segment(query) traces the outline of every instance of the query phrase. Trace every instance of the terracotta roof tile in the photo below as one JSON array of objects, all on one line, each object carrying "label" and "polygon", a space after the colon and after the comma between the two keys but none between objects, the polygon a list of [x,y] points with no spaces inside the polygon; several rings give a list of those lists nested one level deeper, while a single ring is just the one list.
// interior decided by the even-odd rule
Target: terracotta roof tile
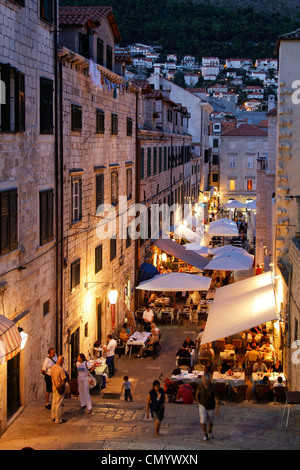
[{"label": "terracotta roof tile", "polygon": [[121,37],[112,12],[112,7],[108,6],[87,6],[83,7],[71,6],[59,6],[59,21],[60,25],[71,26],[83,26],[90,22],[96,26],[98,26],[104,18],[108,17],[116,38],[120,42]]},{"label": "terracotta roof tile", "polygon": [[258,136],[267,137],[268,133],[262,129],[261,129],[256,126],[248,124],[243,124],[229,131],[222,134],[224,136]]}]

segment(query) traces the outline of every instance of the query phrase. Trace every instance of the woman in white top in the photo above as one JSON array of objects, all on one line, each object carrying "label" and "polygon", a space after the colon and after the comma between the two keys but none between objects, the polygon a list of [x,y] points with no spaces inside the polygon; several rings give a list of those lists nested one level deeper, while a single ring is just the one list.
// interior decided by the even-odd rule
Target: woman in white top
[{"label": "woman in white top", "polygon": [[88,374],[94,370],[94,365],[87,361],[84,354],[79,354],[77,360],[76,364],[77,372],[78,388],[81,404],[81,408],[86,407],[86,412],[91,414],[92,410],[91,398],[89,391]]}]

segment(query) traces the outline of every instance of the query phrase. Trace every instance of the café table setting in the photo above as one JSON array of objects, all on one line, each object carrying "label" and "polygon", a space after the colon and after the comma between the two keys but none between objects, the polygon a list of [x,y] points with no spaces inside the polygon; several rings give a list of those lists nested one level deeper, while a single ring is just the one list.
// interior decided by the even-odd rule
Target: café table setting
[{"label": "caf\u00e9 table setting", "polygon": [[172,375],[171,377],[171,381],[175,382],[182,381],[183,383],[196,382],[198,383],[201,382],[201,379],[204,374],[204,371],[194,371],[190,372],[183,370],[181,370],[181,373],[177,375]]},{"label": "caf\u00e9 table setting", "polygon": [[219,372],[215,371],[213,374],[212,381],[215,382],[223,382],[230,386],[231,387],[235,387],[239,385],[244,385],[245,383],[245,373],[243,372],[233,372],[230,375],[227,371],[224,375]]},{"label": "caf\u00e9 table setting", "polygon": [[144,332],[146,331],[142,332],[136,332],[132,335],[130,337],[126,344],[125,350],[125,354],[127,354],[129,350],[129,357],[130,355],[131,357],[131,352],[132,346],[145,346],[148,340],[151,333],[149,332]]},{"label": "caf\u00e9 table setting", "polygon": [[161,320],[163,316],[168,316],[170,320],[171,324],[174,319],[174,308],[168,307],[163,307],[165,308],[161,308],[157,315],[156,315],[159,320]]},{"label": "caf\u00e9 table setting", "polygon": [[265,376],[267,376],[269,380],[271,386],[272,386],[278,381],[278,377],[282,377],[282,383],[285,387],[286,385],[286,379],[284,374],[283,373],[269,372],[263,373],[265,372],[253,372],[251,376],[251,382],[255,385],[260,382],[263,378]]}]

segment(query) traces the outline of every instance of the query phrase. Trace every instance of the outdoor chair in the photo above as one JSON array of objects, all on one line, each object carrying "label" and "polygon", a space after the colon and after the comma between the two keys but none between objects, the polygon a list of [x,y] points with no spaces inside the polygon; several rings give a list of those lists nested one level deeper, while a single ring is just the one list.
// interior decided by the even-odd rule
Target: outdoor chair
[{"label": "outdoor chair", "polygon": [[226,345],[226,341],[224,340],[218,340],[216,341],[215,342],[215,346],[218,351],[224,351],[225,345]]},{"label": "outdoor chair", "polygon": [[224,349],[227,350],[234,350],[234,345],[232,344],[225,344],[225,345]]},{"label": "outdoor chair", "polygon": [[278,403],[276,402],[278,401],[285,402],[286,396],[286,387],[275,387],[271,390],[273,390],[274,396],[274,404]]},{"label": "outdoor chair", "polygon": [[176,360],[176,364],[177,366],[181,366],[185,365],[190,366],[191,360],[190,358],[186,357],[177,357]]},{"label": "outdoor chair", "polygon": [[159,342],[157,342],[152,345],[147,346],[143,354],[144,359],[145,358],[148,356],[153,357],[153,360],[155,360],[158,355],[159,347]]},{"label": "outdoor chair", "polygon": [[223,382],[217,382],[214,384],[216,389],[216,394],[220,401],[226,401],[227,391],[227,384]]},{"label": "outdoor chair", "polygon": [[256,384],[255,389],[255,396],[257,404],[260,400],[269,400],[270,396],[269,388],[267,384]]},{"label": "outdoor chair", "polygon": [[70,399],[72,395],[76,396],[78,399],[79,393],[78,388],[78,384],[77,379],[69,379],[69,381],[68,381],[70,389],[69,388],[69,393]]},{"label": "outdoor chair", "polygon": [[207,368],[211,366],[211,359],[208,357],[203,357],[201,358],[200,356],[199,360],[200,364],[206,367]]},{"label": "outdoor chair", "polygon": [[234,347],[235,351],[241,351],[242,347],[242,340],[240,339],[234,339],[233,338],[232,343]]},{"label": "outdoor chair", "polygon": [[248,388],[248,385],[238,385],[232,388],[232,392],[233,397],[235,400],[237,402],[241,400],[245,400]]}]

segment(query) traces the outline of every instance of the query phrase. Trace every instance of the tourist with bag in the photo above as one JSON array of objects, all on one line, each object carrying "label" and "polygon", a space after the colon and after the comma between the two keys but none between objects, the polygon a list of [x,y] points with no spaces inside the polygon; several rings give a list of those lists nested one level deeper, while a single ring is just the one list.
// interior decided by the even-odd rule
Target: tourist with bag
[{"label": "tourist with bag", "polygon": [[80,398],[81,404],[81,408],[86,408],[86,413],[92,413],[92,405],[89,390],[95,386],[97,382],[95,378],[91,374],[94,369],[94,365],[87,361],[85,355],[81,353],[78,355],[76,365],[78,376],[77,375],[78,385],[78,390]]},{"label": "tourist with bag", "polygon": [[65,391],[65,386],[67,379],[67,375],[63,368],[64,358],[62,355],[59,355],[57,359],[57,363],[52,366],[51,371],[53,397],[51,411],[51,418],[55,423],[60,424],[66,422],[66,420],[62,418],[62,405],[64,397]]},{"label": "tourist with bag", "polygon": [[51,407],[50,400],[50,395],[52,392],[51,367],[52,368],[54,364],[56,364],[57,360],[57,356],[55,350],[53,347],[48,349],[48,355],[44,361],[42,367],[41,374],[44,375],[45,382],[46,386],[46,401],[45,408],[49,409],[50,411]]}]

